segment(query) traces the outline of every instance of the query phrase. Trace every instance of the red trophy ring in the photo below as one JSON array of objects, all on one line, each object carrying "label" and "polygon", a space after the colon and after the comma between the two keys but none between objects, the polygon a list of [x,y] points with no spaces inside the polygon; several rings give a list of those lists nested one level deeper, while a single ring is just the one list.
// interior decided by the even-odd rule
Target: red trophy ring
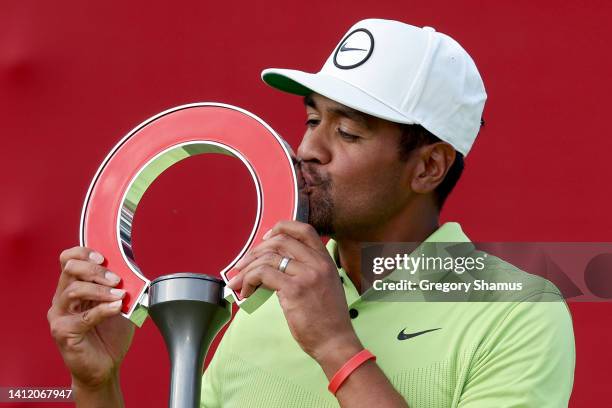
[{"label": "red trophy ring", "polygon": [[[139,202],[146,190],[161,173],[178,161],[194,155],[209,153],[225,154],[239,159],[249,170],[257,191],[257,215],[248,239],[239,253],[220,273],[226,283],[236,272],[231,268],[247,251],[262,240],[262,236],[278,221],[284,219],[307,220],[307,204],[299,199],[297,174],[291,149],[277,133],[258,117],[240,108],[220,103],[196,103],[169,109],[147,120],[128,133],[109,153],[99,168],[88,190],[82,211],[80,227],[80,244],[100,251],[106,258],[106,267],[123,278],[120,285],[126,292],[122,310],[123,315],[140,325],[146,316],[146,310],[149,306],[149,288],[151,283],[137,266],[131,246],[132,221]],[[253,311],[270,296],[271,291],[261,288],[247,299],[240,299],[237,293],[230,293],[239,306],[248,312]]]}]

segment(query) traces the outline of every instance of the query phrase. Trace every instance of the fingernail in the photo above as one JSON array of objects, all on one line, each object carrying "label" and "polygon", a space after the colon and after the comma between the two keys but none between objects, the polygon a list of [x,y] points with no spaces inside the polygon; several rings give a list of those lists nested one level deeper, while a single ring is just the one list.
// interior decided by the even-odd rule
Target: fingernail
[{"label": "fingernail", "polygon": [[105,274],[105,278],[115,284],[116,284],[120,281],[120,277],[117,275],[109,271],[108,270]]},{"label": "fingernail", "polygon": [[122,300],[118,300],[107,304],[108,307],[112,309],[113,309],[121,307],[122,303]]},{"label": "fingernail", "polygon": [[235,289],[234,286],[236,284],[237,280],[237,276],[235,276],[229,280],[227,286],[232,289]]},{"label": "fingernail", "polygon": [[89,253],[89,259],[97,264],[102,264],[104,260],[104,258],[100,253],[93,251]]},{"label": "fingernail", "polygon": [[270,236],[272,232],[271,228],[270,230],[267,231],[264,235],[262,239],[265,240],[267,240]]},{"label": "fingernail", "polygon": [[110,293],[115,296],[117,296],[121,298],[123,298],[126,292],[124,291],[126,290],[113,288],[111,290],[110,288]]}]

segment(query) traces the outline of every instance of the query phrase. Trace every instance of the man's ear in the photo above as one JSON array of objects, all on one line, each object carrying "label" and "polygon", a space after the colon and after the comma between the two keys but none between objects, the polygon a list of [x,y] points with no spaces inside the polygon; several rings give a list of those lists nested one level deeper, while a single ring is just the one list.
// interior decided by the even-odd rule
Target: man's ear
[{"label": "man's ear", "polygon": [[427,194],[435,190],[437,186],[441,183],[452,165],[456,157],[456,151],[450,144],[443,142],[439,142],[422,146],[416,149],[414,157],[416,161],[411,181],[411,188],[414,192],[422,194]]}]

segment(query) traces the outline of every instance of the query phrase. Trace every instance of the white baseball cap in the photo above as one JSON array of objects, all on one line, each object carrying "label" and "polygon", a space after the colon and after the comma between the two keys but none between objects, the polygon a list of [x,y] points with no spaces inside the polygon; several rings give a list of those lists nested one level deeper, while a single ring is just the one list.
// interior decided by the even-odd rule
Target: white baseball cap
[{"label": "white baseball cap", "polygon": [[320,71],[316,74],[288,69],[265,69],[262,73],[262,79],[270,86],[292,94],[305,95],[314,92],[361,112],[396,123],[419,124],[464,155],[469,152],[479,131],[486,95],[483,82],[474,62],[465,50],[452,38],[429,27],[417,27],[396,21],[379,19],[368,19],[356,23],[341,40]]}]

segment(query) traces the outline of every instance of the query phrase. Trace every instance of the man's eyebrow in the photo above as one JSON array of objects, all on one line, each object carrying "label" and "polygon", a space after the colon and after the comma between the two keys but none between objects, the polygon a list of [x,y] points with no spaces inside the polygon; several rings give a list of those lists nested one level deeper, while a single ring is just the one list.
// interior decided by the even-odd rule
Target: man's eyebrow
[{"label": "man's eyebrow", "polygon": [[[369,129],[371,129],[368,119],[368,115],[362,113],[349,107],[343,106],[328,109],[329,112],[336,115],[344,117],[359,123]],[[314,109],[318,109],[314,100],[310,94],[304,97],[304,104],[306,107],[310,107]]]}]

